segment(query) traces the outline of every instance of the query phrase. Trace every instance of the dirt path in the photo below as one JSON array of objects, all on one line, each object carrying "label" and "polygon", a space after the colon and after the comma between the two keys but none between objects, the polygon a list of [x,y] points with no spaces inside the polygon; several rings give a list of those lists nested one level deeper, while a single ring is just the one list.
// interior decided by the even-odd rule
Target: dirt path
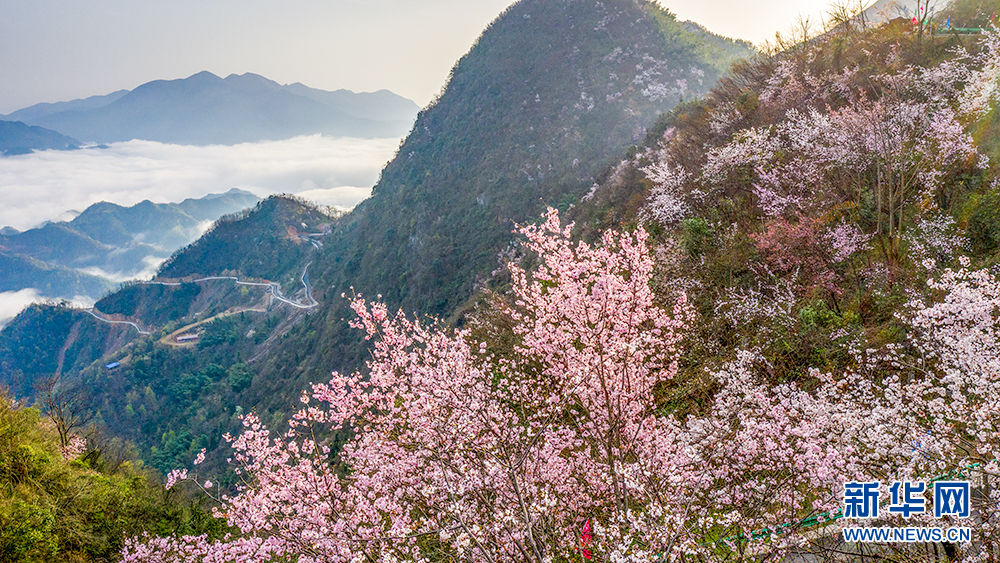
[{"label": "dirt path", "polygon": [[65,358],[68,349],[75,343],[79,336],[80,331],[81,321],[77,321],[72,327],[70,332],[64,344],[61,348],[58,354],[58,361],[55,373],[56,378],[60,377],[64,366]]},{"label": "dirt path", "polygon": [[180,348],[185,348],[194,347],[198,341],[186,342],[179,342],[175,339],[183,334],[217,319],[226,317],[245,312],[267,312],[266,306],[262,308],[239,308],[227,311],[197,322],[184,326],[161,338],[159,342],[165,345]]}]

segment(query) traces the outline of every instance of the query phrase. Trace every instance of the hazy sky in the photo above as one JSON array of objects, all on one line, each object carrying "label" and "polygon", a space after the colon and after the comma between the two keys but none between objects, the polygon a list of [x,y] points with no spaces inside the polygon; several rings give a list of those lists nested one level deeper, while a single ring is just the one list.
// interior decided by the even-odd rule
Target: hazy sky
[{"label": "hazy sky", "polygon": [[[0,114],[41,102],[61,101],[133,88],[150,80],[182,78],[206,69],[220,76],[251,71],[282,83],[300,82],[315,88],[369,91],[386,88],[424,105],[441,89],[452,65],[466,52],[480,33],[512,1],[501,0],[0,0]],[[789,28],[800,14],[820,17],[829,0],[659,0],[682,19],[691,19],[718,33],[759,42]]]}]

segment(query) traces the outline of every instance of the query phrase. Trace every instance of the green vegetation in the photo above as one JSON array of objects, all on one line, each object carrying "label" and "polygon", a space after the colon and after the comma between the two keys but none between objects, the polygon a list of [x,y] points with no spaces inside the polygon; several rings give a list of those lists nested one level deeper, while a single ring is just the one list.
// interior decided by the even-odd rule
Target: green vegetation
[{"label": "green vegetation", "polygon": [[180,250],[161,266],[158,275],[162,278],[182,278],[188,276],[221,275],[225,272],[234,272],[243,276],[277,281],[289,277],[297,281],[305,262],[304,257],[311,253],[312,245],[298,237],[300,233],[316,232],[322,224],[329,222],[332,218],[306,202],[292,196],[268,197],[253,208],[220,218],[208,233],[187,247]]},{"label": "green vegetation", "polygon": [[988,192],[972,199],[972,211],[968,221],[967,233],[971,250],[977,254],[986,255],[995,254],[1000,247],[1000,190],[993,189]]},{"label": "green vegetation", "polygon": [[152,324],[161,325],[188,315],[196,299],[201,292],[201,287],[194,283],[185,283],[177,286],[151,285],[141,284],[127,284],[118,291],[104,297],[95,304],[95,308],[103,313],[143,319]]},{"label": "green vegetation", "polygon": [[753,45],[744,40],[736,40],[714,34],[693,22],[678,22],[674,14],[655,3],[649,3],[644,6],[655,22],[664,38],[666,47],[671,57],[685,57],[693,54],[700,61],[709,64],[715,78],[726,75],[733,61],[749,57],[754,51]]},{"label": "green vegetation", "polygon": [[130,336],[107,325],[101,324],[77,310],[58,306],[32,305],[27,308],[9,325],[3,331],[0,340],[0,370],[3,374],[2,385],[18,397],[34,397],[36,383],[59,374],[82,369],[106,353],[105,343],[117,337],[122,338],[122,344],[128,342]]},{"label": "green vegetation", "polygon": [[115,458],[110,447],[106,450],[92,448],[69,460],[61,453],[59,438],[52,423],[36,409],[18,406],[7,395],[0,395],[0,563],[111,561],[116,560],[124,539],[145,531],[160,533],[221,533],[219,522],[207,517],[206,509],[189,499],[165,493],[157,480],[135,458]]},{"label": "green vegetation", "polygon": [[[121,365],[110,373],[101,362],[81,371],[81,382],[92,391],[93,407],[101,412],[102,420],[115,435],[135,441],[143,458],[153,467],[164,473],[187,464],[201,448],[216,449],[224,432],[237,433],[240,427],[238,414],[254,407],[256,397],[267,396],[274,384],[256,376],[260,367],[247,363],[256,348],[265,341],[282,318],[280,313],[266,315],[262,313],[247,312],[216,320],[206,325],[196,349],[169,347],[151,339],[143,339],[113,358]],[[281,390],[286,398],[294,397],[293,392]]]}]

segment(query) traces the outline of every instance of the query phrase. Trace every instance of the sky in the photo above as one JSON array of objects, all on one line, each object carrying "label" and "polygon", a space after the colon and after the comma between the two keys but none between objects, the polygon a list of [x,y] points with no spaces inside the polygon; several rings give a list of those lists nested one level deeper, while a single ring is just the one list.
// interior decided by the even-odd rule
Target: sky
[{"label": "sky", "polygon": [[[512,2],[506,0],[187,0],[0,0],[0,115],[40,102],[62,101],[133,88],[151,80],[183,78],[204,70],[223,76],[253,72],[282,83],[301,82],[316,89],[368,91],[386,88],[424,106],[440,91],[453,64],[467,51],[484,28]],[[658,0],[680,18],[696,21],[714,32],[758,43],[790,28],[800,14],[820,19],[830,0]]]}]

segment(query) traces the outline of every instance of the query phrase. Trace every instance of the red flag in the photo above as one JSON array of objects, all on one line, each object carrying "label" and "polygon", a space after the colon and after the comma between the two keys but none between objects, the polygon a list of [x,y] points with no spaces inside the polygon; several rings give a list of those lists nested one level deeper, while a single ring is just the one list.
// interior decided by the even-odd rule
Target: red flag
[{"label": "red flag", "polygon": [[585,559],[590,560],[592,556],[592,552],[585,547],[592,539],[590,518],[585,523],[581,537],[581,554]]}]

